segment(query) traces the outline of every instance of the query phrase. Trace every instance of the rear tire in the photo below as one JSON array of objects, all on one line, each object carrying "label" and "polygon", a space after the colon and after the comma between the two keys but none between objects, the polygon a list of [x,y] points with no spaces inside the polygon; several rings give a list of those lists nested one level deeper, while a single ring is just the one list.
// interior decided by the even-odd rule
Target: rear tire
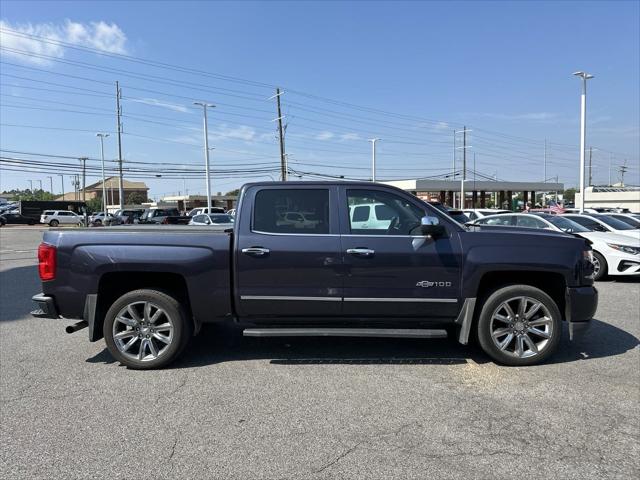
[{"label": "rear tire", "polygon": [[543,362],[554,353],[558,346],[562,335],[562,319],[560,311],[554,300],[540,289],[525,285],[513,285],[498,289],[489,296],[482,306],[478,320],[477,328],[478,340],[484,352],[500,364],[511,366],[526,366]]},{"label": "rear tire", "polygon": [[604,257],[598,252],[594,251],[593,253],[594,267],[594,281],[604,280],[607,276],[608,270],[608,265]]},{"label": "rear tire", "polygon": [[193,325],[185,310],[177,299],[165,292],[149,289],[141,289],[126,293],[115,301],[109,309],[104,320],[103,332],[108,350],[118,361],[129,368],[145,370],[165,367],[177,359],[186,346],[192,334]]},{"label": "rear tire", "polygon": [[53,227],[57,227],[59,225],[59,221],[54,219],[49,222],[49,226]]}]

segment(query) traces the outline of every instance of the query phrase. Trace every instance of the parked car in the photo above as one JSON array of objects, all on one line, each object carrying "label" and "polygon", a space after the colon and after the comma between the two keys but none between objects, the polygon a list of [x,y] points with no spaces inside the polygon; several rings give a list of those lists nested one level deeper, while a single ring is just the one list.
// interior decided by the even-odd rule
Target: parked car
[{"label": "parked car", "polygon": [[594,280],[604,279],[607,275],[616,276],[629,276],[640,277],[640,240],[634,240],[629,237],[609,232],[592,231],[564,216],[541,213],[532,213],[528,214],[516,214],[489,216],[476,220],[474,224],[500,225],[504,226],[549,229],[577,235],[590,241],[593,250]]},{"label": "parked car", "polygon": [[565,214],[566,217],[582,225],[592,231],[610,232],[628,236],[635,239],[640,239],[640,230],[607,214]]},{"label": "parked car", "polygon": [[118,209],[115,213],[110,223],[111,225],[115,225],[134,224],[139,223],[139,219],[144,213],[145,209],[126,209],[122,210]]},{"label": "parked car", "polygon": [[308,229],[315,229],[321,221],[314,212],[285,212],[276,222],[277,226],[287,227],[293,231]]},{"label": "parked car", "polygon": [[640,215],[637,215],[629,213],[610,213],[609,216],[625,223],[636,228],[640,228]]},{"label": "parked car", "polygon": [[[81,319],[66,331],[73,332],[88,326],[91,342],[104,337],[109,351],[121,364],[140,369],[159,368],[175,360],[204,322],[230,322],[242,328],[245,336],[348,336],[436,338],[454,335],[465,345],[473,332],[482,348],[495,361],[510,365],[531,365],[547,359],[560,347],[563,320],[568,322],[570,338],[587,327],[597,308],[597,293],[593,286],[592,249],[584,239],[555,231],[460,225],[443,212],[392,186],[361,182],[266,182],[245,185],[241,191],[237,218],[233,232],[200,231],[193,235],[193,227],[137,227],[102,229],[46,232],[38,254],[43,293],[32,297],[40,309],[32,313],[35,317]],[[365,203],[365,199],[385,205],[395,213],[388,228],[362,229],[351,223],[349,205]],[[289,212],[312,212],[317,216],[314,227],[295,229],[279,222],[282,207]]]},{"label": "parked car", "polygon": [[393,210],[390,210],[384,203],[367,203],[369,204],[349,205],[349,211],[351,224],[354,228],[361,229],[372,229],[376,230],[388,228],[394,215]]},{"label": "parked car", "polygon": [[41,215],[40,219],[40,223],[44,224],[48,224],[49,226],[56,227],[59,225],[81,225],[83,222],[83,218],[75,213],[71,211],[61,210],[45,210]]},{"label": "parked car", "polygon": [[89,215],[89,220],[90,224],[99,225],[105,225],[109,224],[114,217],[114,215],[110,213],[101,212],[97,212],[90,216]]},{"label": "parked car", "polygon": [[236,209],[234,208],[235,209],[231,209],[226,212],[226,213],[232,217],[235,217],[236,213]]},{"label": "parked car", "polygon": [[23,215],[19,213],[7,213],[0,215],[0,227],[9,224],[21,224],[34,225],[35,221],[32,217],[28,217]]},{"label": "parked car", "polygon": [[200,214],[192,217],[188,225],[205,226],[209,226],[217,228],[222,230],[234,227],[234,219],[230,215],[224,214]]},{"label": "parked car", "polygon": [[198,214],[217,213],[225,213],[225,212],[224,208],[220,207],[211,207],[211,212],[208,211],[208,207],[197,207],[188,212],[187,216],[193,217],[193,216]]},{"label": "parked car", "polygon": [[503,214],[508,213],[513,213],[509,210],[495,209],[463,209],[462,211],[466,214],[470,221],[471,221],[491,215]]},{"label": "parked car", "polygon": [[181,215],[180,214],[177,208],[149,208],[144,210],[143,214],[139,217],[139,223],[144,223],[160,224],[164,221],[166,217],[171,216],[177,217]]},{"label": "parked car", "polygon": [[461,210],[451,208],[446,210],[449,216],[458,222],[462,224],[466,224],[466,223],[470,222],[470,218]]}]

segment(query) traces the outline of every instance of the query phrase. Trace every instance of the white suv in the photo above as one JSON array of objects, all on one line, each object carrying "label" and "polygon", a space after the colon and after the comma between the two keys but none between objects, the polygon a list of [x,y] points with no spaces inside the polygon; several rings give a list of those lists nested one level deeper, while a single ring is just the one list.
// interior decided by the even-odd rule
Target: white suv
[{"label": "white suv", "polygon": [[51,210],[45,210],[41,215],[40,219],[40,223],[47,224],[50,226],[55,227],[59,225],[78,225],[82,223],[82,217],[71,211]]}]

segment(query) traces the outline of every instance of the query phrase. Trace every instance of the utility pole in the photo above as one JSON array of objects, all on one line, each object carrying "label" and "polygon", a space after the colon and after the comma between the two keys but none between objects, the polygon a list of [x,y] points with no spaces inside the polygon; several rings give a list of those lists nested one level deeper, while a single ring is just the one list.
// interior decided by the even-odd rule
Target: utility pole
[{"label": "utility pole", "polygon": [[[452,181],[455,182],[456,166],[456,157],[457,153],[456,142],[456,136],[457,132],[455,129],[453,132],[453,155],[452,176]],[[455,202],[456,198],[455,191],[454,192],[452,188],[452,203],[451,207],[455,209],[456,200]]]},{"label": "utility pole", "polygon": [[116,80],[116,96],[117,118],[117,126],[118,148],[119,181],[118,185],[119,189],[119,205],[120,209],[124,209],[123,173],[122,148],[121,135],[122,131],[121,116],[121,106],[120,102],[121,98],[121,90],[119,86],[119,82]]},{"label": "utility pole", "polygon": [[579,71],[572,74],[579,77],[582,79],[581,108],[581,118],[580,141],[580,170],[579,174],[580,182],[580,193],[581,191],[579,210],[582,214],[584,212],[585,196],[586,196],[584,175],[585,173],[585,160],[586,138],[586,97],[587,81],[594,76],[583,71]]},{"label": "utility pole", "polygon": [[64,182],[64,174],[57,174],[59,175],[61,179],[62,195],[62,200],[64,200],[65,191]]},{"label": "utility pole", "polygon": [[625,159],[623,165],[619,166],[620,176],[620,183],[623,188],[624,186],[624,176],[628,169],[628,168],[626,165],[627,160]]},{"label": "utility pole", "polygon": [[211,189],[210,184],[209,155],[208,132],[207,107],[215,108],[215,105],[204,102],[194,102],[194,105],[203,106],[203,121],[204,139],[205,161],[206,188],[207,200],[207,213],[212,213]]},{"label": "utility pole", "polygon": [[28,181],[30,185],[30,189],[29,189],[31,194],[33,195],[34,194],[33,189],[33,182],[32,180],[28,180]]},{"label": "utility pole", "polygon": [[545,137],[544,142],[544,153],[543,172],[543,178],[544,178],[543,182],[546,183],[547,179],[547,141]]},{"label": "utility pole", "polygon": [[47,176],[48,179],[49,177],[50,183],[50,191],[53,196],[53,181],[52,176]]},{"label": "utility pole", "polygon": [[40,188],[39,187],[41,199],[43,199],[43,193],[42,180],[36,180],[39,182]]},{"label": "utility pole", "polygon": [[106,215],[107,210],[107,206],[106,187],[105,182],[104,159],[104,139],[110,135],[106,133],[97,133],[96,135],[100,140],[101,153],[102,169],[102,183],[103,211]]},{"label": "utility pole", "polygon": [[368,140],[372,145],[372,182],[376,182],[376,142],[380,140],[380,138],[373,138]]},{"label": "utility pole", "polygon": [[82,163],[82,201],[86,203],[86,189],[85,191],[86,185],[86,163],[87,157],[82,157],[79,159]]},{"label": "utility pole", "polygon": [[280,96],[285,92],[281,92],[279,88],[276,89],[276,94],[268,99],[276,98],[277,108],[277,115],[279,139],[280,152],[281,164],[281,177],[282,181],[286,181],[288,172],[286,162],[284,140],[284,134],[282,122],[281,103]]}]

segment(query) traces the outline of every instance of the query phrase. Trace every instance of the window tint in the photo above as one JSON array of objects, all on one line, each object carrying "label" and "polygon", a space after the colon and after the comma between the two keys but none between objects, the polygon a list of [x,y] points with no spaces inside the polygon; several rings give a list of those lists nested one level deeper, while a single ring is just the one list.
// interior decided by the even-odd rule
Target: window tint
[{"label": "window tint", "polygon": [[517,226],[521,227],[534,228],[545,228],[548,226],[544,222],[534,217],[524,216],[517,216]]},{"label": "window tint", "polygon": [[586,217],[580,216],[571,216],[570,219],[575,222],[585,227],[591,231],[601,231],[606,229],[596,221]]},{"label": "window tint", "polygon": [[263,189],[256,194],[254,207],[253,230],[257,231],[275,233],[320,234],[329,234],[329,189]]},{"label": "window tint", "polygon": [[71,214],[71,212],[63,211],[65,212],[59,212],[59,215],[64,216],[70,216]]},{"label": "window tint", "polygon": [[596,218],[602,222],[616,230],[633,230],[634,227],[623,222],[617,219],[610,216],[605,215],[601,215]]},{"label": "window tint", "polygon": [[205,215],[195,215],[193,218],[193,222],[196,223],[204,223],[205,217]]},{"label": "window tint", "polygon": [[[417,207],[402,197],[395,194],[376,190],[347,189],[348,204],[351,212],[350,225],[351,234],[376,235],[407,235],[418,234],[422,216],[425,216],[425,211]],[[358,209],[365,208],[369,209],[374,206],[377,218],[370,217],[367,210],[367,216],[356,216]],[[379,217],[378,210],[381,213]]]},{"label": "window tint", "polygon": [[376,205],[375,208],[376,218],[379,220],[390,220],[393,218],[394,214],[393,210],[386,205]]},{"label": "window tint", "polygon": [[43,215],[53,215],[54,213],[54,211],[46,210],[43,213]]},{"label": "window tint", "polygon": [[354,222],[365,222],[369,219],[370,213],[370,206],[356,206],[353,210],[351,221]]},{"label": "window tint", "polygon": [[222,214],[211,214],[210,217],[212,223],[217,224],[233,223],[233,218],[228,215]]},{"label": "window tint", "polygon": [[466,212],[466,213],[470,220],[475,220],[479,217],[478,216],[475,212],[471,211],[470,212]]}]

